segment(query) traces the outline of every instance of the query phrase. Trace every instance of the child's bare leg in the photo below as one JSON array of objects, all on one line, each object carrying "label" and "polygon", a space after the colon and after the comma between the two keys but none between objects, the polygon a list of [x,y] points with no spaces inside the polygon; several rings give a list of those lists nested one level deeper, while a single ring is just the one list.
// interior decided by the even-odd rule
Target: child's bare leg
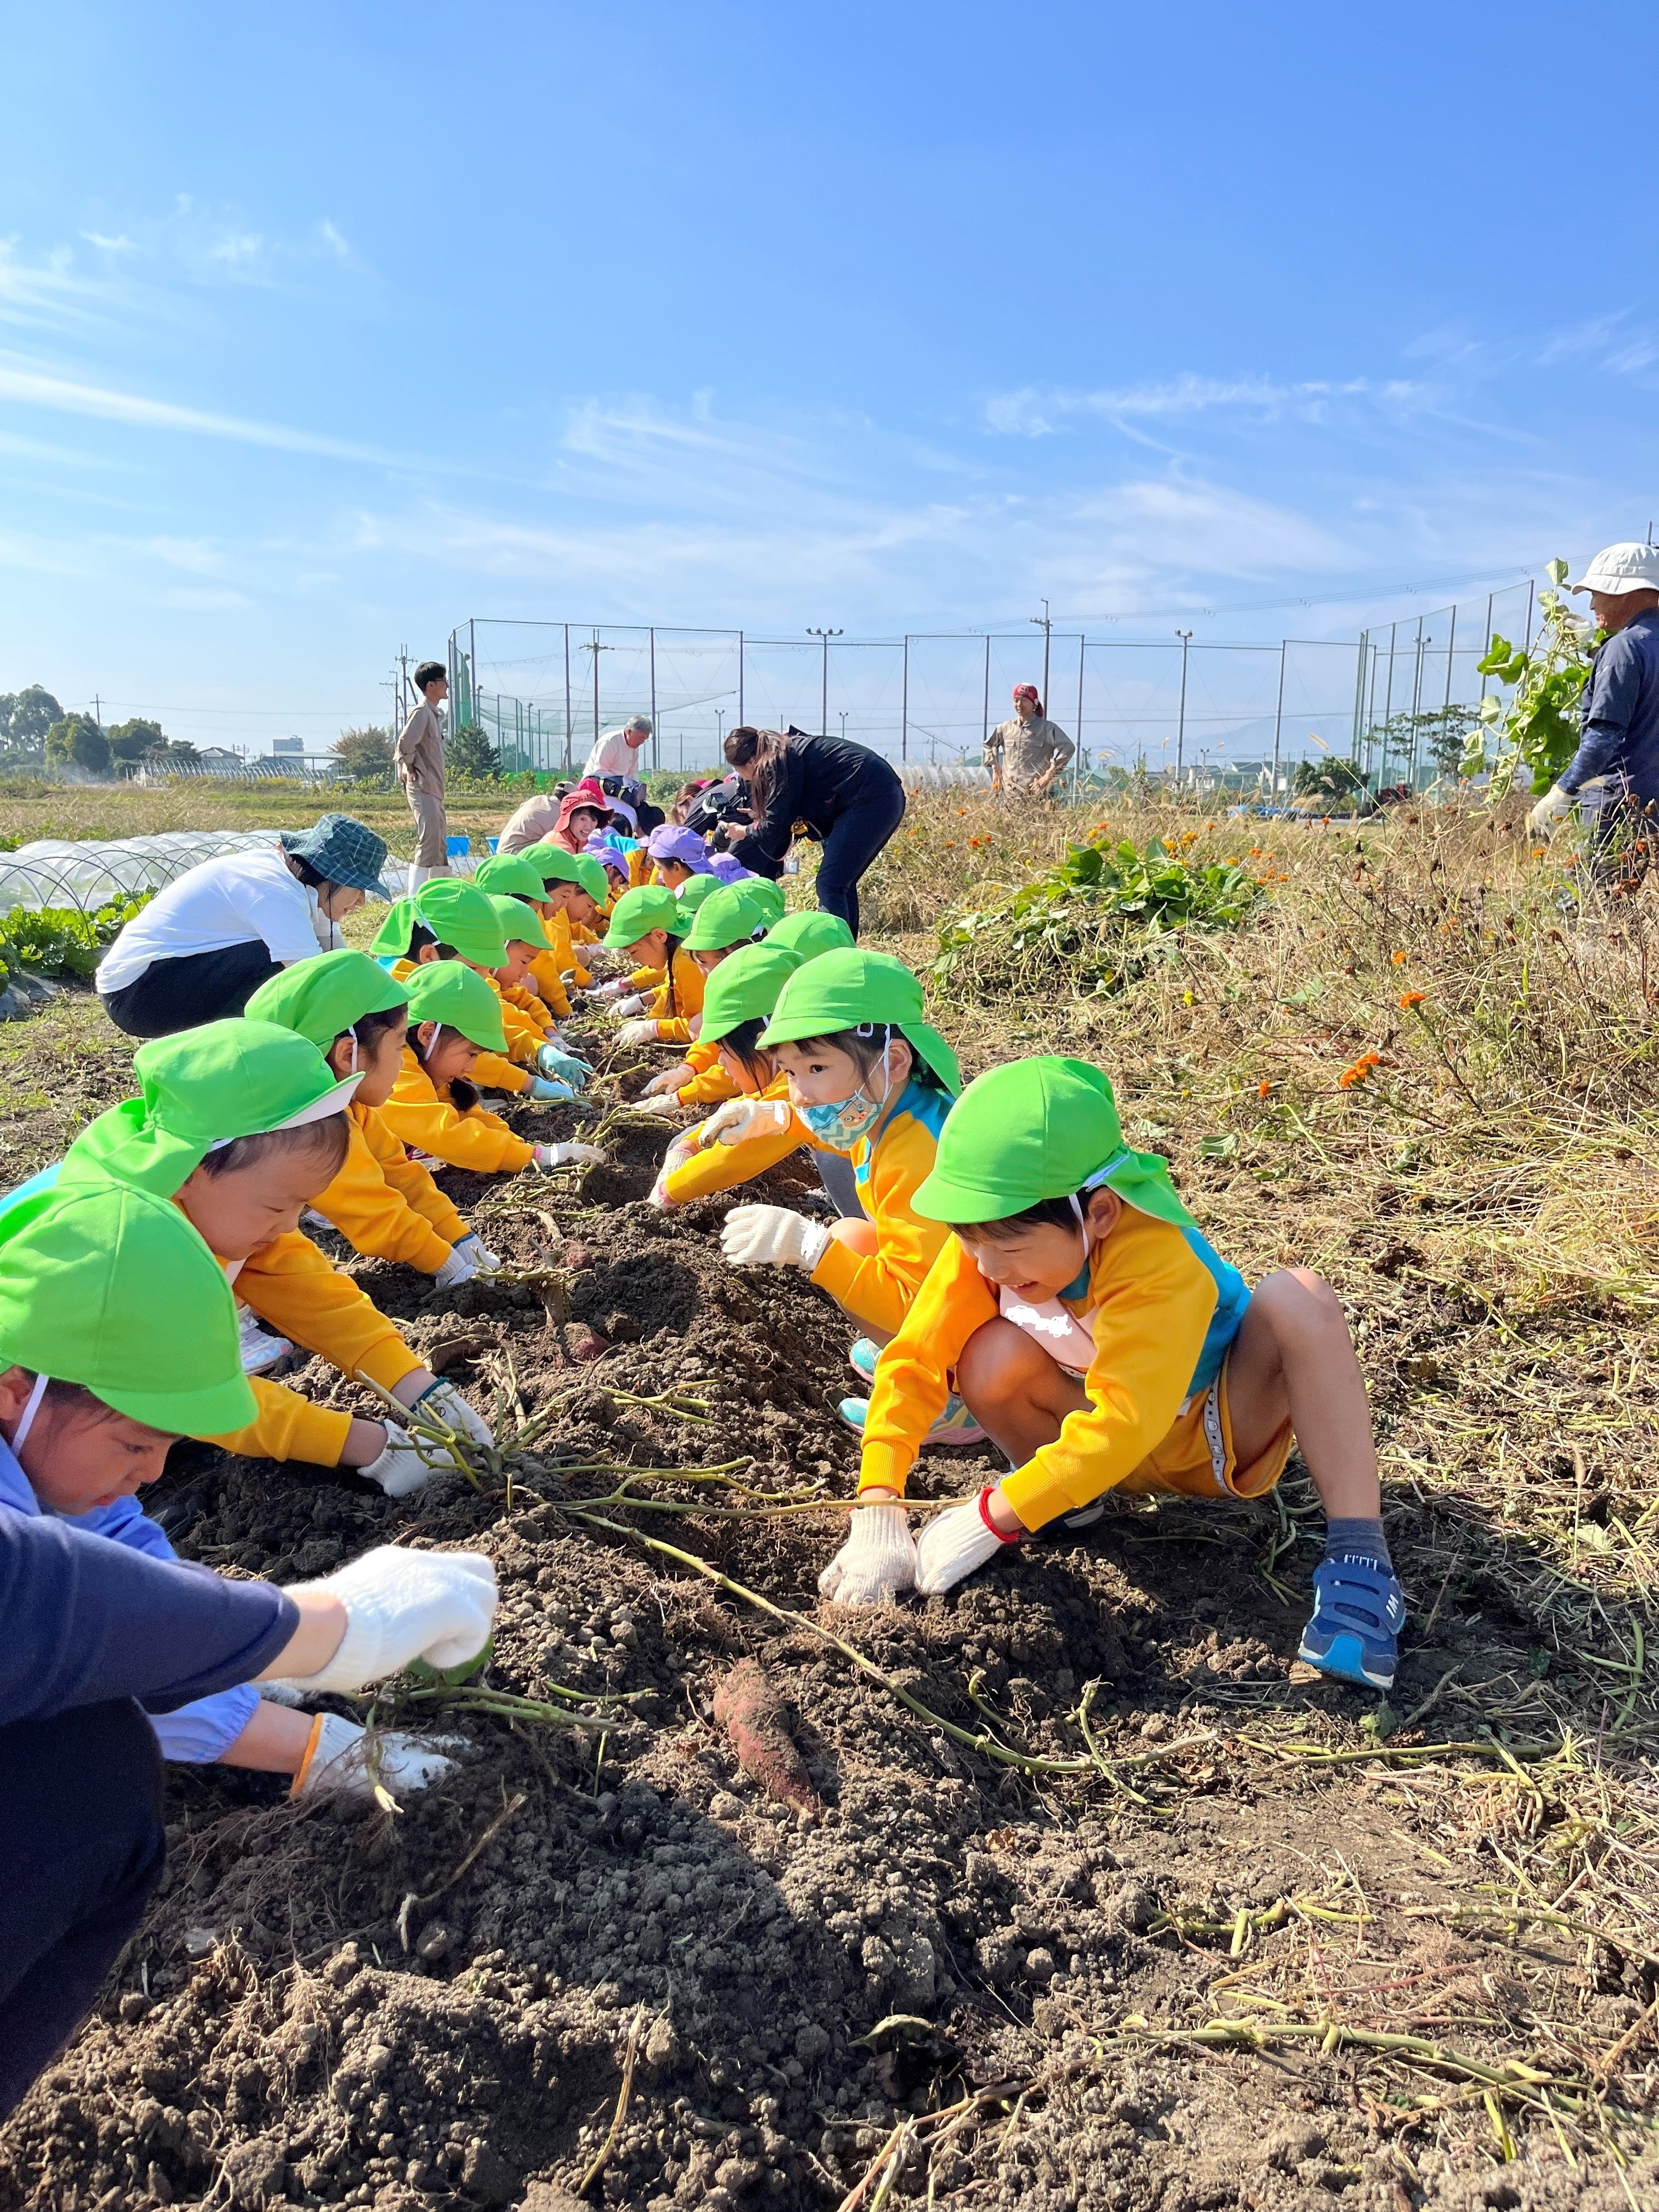
[{"label": "child's bare leg", "polygon": [[1011,1322],[1000,1318],[981,1324],[965,1345],[957,1368],[957,1389],[977,1421],[1016,1465],[1024,1465],[1038,1449],[1054,1442],[1066,1417],[1089,1402],[1081,1381],[1063,1370],[1037,1343]]},{"label": "child's bare leg", "polygon": [[1228,1358],[1227,1393],[1236,1459],[1245,1467],[1260,1455],[1287,1417],[1328,1520],[1378,1519],[1380,1494],[1369,1403],[1344,1314],[1331,1287],[1310,1271],[1293,1267],[1268,1275],[1255,1291]]}]

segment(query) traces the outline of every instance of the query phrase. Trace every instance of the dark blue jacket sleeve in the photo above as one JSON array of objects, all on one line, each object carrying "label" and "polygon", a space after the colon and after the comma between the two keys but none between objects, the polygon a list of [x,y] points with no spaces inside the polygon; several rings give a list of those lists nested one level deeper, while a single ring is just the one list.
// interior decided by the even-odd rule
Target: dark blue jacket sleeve
[{"label": "dark blue jacket sleeve", "polygon": [[1585,782],[1615,770],[1624,773],[1638,798],[1651,799],[1659,787],[1659,624],[1651,615],[1642,615],[1598,647],[1583,697],[1581,742],[1574,758],[1559,780],[1563,789],[1576,793]]},{"label": "dark blue jacket sleeve", "polygon": [[232,1582],[198,1566],[153,1559],[52,1519],[0,1514],[0,1724],[47,1717],[72,1707],[129,1697],[161,1711],[257,1675],[270,1664],[295,1632],[299,1615],[291,1600],[270,1583]]},{"label": "dark blue jacket sleeve", "polygon": [[803,814],[803,775],[801,757],[794,741],[789,740],[775,764],[775,774],[764,811],[742,839],[730,849],[744,867],[775,879],[779,875],[793,840],[793,824]]}]

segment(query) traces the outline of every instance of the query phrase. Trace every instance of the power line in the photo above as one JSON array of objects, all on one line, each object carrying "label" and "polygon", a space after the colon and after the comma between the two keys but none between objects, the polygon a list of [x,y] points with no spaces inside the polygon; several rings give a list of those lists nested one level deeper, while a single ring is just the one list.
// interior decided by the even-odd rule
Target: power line
[{"label": "power line", "polygon": [[[1343,591],[1322,597],[1298,595],[1270,600],[1216,605],[1188,604],[1163,610],[1139,608],[1088,615],[1068,615],[1054,618],[1055,623],[1109,623],[1273,611],[1283,608],[1346,605],[1354,600],[1397,593],[1410,597],[1476,584],[1503,590],[1528,581],[1534,571],[1528,568],[1518,572],[1486,570],[1431,577],[1414,582],[1352,585]],[[1507,582],[1498,581],[1498,575],[1507,576]]]}]

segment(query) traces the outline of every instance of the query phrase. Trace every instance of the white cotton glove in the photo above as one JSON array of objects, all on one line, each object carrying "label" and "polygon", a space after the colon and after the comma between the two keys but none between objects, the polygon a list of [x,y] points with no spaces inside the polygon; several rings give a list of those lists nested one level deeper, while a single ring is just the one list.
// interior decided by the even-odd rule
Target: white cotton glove
[{"label": "white cotton glove", "polygon": [[789,1127],[793,1111],[786,1101],[738,1097],[724,1102],[701,1124],[696,1133],[702,1146],[718,1142],[730,1146],[756,1138],[775,1138],[784,1133]]},{"label": "white cotton glove", "polygon": [[571,1164],[592,1165],[602,1164],[607,1157],[600,1147],[577,1141],[535,1145],[533,1164],[544,1170]]},{"label": "white cotton glove", "polygon": [[915,1588],[928,1596],[945,1592],[1012,1544],[988,1526],[981,1511],[981,1498],[977,1498],[933,1517],[916,1547]]},{"label": "white cotton glove", "polygon": [[721,1233],[722,1254],[729,1264],[739,1267],[768,1265],[793,1267],[810,1273],[815,1268],[830,1240],[829,1228],[784,1207],[752,1204],[734,1208],[726,1217]]},{"label": "white cotton glove", "polygon": [[673,1096],[692,1079],[695,1072],[687,1062],[681,1061],[664,1069],[648,1082],[641,1095],[641,1100]]},{"label": "white cotton glove", "polygon": [[387,1439],[386,1447],[376,1459],[356,1471],[377,1484],[388,1497],[399,1499],[413,1495],[425,1486],[436,1470],[425,1460],[407,1431],[396,1423],[387,1421],[384,1425]]},{"label": "white cotton glove", "polygon": [[830,1602],[848,1607],[874,1606],[913,1586],[916,1578],[917,1547],[910,1533],[906,1510],[901,1503],[884,1503],[856,1507],[851,1515],[848,1539],[818,1577],[818,1591]]},{"label": "white cotton glove", "polygon": [[410,1412],[424,1412],[428,1418],[444,1425],[485,1448],[494,1448],[495,1439],[489,1426],[452,1382],[441,1380],[428,1388],[415,1401]]},{"label": "white cotton glove", "polygon": [[341,1601],[348,1613],[345,1635],[331,1659],[314,1674],[290,1679],[307,1692],[350,1692],[404,1669],[417,1656],[439,1669],[454,1667],[482,1652],[491,1632],[498,1601],[494,1562],[477,1552],[428,1553],[380,1546],[334,1573],[293,1589],[321,1593]]},{"label": "white cotton glove", "polygon": [[654,1017],[625,1021],[616,1035],[618,1044],[631,1047],[658,1041],[659,1024]]},{"label": "white cotton glove", "polygon": [[538,1047],[536,1055],[537,1069],[541,1075],[560,1079],[577,1090],[584,1088],[592,1072],[591,1064],[559,1044],[546,1041]]},{"label": "white cotton glove", "polygon": [[477,1273],[492,1273],[500,1271],[503,1262],[500,1257],[483,1244],[476,1232],[469,1232],[456,1242],[453,1249],[458,1254],[464,1255]]},{"label": "white cotton glove", "polygon": [[622,996],[626,988],[625,981],[619,978],[613,978],[587,988],[580,994],[591,1001],[615,1000]]},{"label": "white cotton glove", "polygon": [[478,1272],[477,1266],[458,1244],[451,1252],[432,1278],[435,1285],[443,1288],[454,1287],[473,1279]]},{"label": "white cotton glove", "polygon": [[1558,782],[1532,807],[1527,817],[1527,826],[1534,834],[1549,836],[1553,836],[1553,826],[1559,818],[1571,811],[1577,804],[1576,795],[1565,792]]},{"label": "white cotton glove", "polygon": [[363,1726],[333,1713],[318,1715],[301,1769],[289,1793],[291,1800],[305,1802],[335,1796],[362,1801],[372,1798],[377,1780],[395,1796],[421,1789],[455,1771],[455,1761],[445,1756],[439,1745],[454,1747],[464,1740],[453,1737],[425,1740],[400,1732],[385,1732],[377,1736],[372,1768]]},{"label": "white cotton glove", "polygon": [[646,1000],[644,994],[634,993],[617,999],[614,1010],[619,1014],[625,1017],[636,1017],[643,1014]]},{"label": "white cotton glove", "polygon": [[630,1103],[629,1110],[636,1114],[667,1116],[680,1110],[681,1103],[676,1094],[672,1092],[653,1096],[643,1096]]}]

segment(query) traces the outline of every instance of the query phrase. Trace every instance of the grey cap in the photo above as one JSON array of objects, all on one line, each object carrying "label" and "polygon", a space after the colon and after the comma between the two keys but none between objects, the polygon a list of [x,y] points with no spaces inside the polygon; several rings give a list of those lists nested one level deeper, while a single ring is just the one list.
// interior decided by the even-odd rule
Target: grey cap
[{"label": "grey cap", "polygon": [[288,854],[305,860],[326,881],[374,896],[386,897],[380,878],[388,856],[386,842],[366,825],[343,813],[328,813],[307,832],[281,832],[280,843]]}]

